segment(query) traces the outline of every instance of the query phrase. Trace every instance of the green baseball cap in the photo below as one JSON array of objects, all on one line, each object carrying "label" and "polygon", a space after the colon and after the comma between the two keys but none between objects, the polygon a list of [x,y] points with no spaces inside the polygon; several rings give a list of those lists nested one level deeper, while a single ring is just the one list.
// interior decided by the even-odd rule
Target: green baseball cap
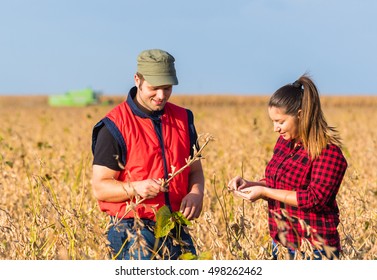
[{"label": "green baseball cap", "polygon": [[144,79],[153,86],[172,85],[177,85],[178,81],[174,64],[175,58],[167,52],[159,49],[151,49],[142,51],[137,58],[137,72],[143,75]]}]

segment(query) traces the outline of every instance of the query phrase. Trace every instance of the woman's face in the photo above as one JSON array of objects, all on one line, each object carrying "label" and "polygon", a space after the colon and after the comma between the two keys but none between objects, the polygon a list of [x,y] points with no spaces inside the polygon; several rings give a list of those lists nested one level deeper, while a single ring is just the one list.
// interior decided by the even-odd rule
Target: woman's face
[{"label": "woman's face", "polygon": [[296,139],[298,136],[298,115],[296,116],[289,115],[285,114],[285,110],[281,108],[278,108],[273,106],[268,108],[268,112],[271,120],[272,120],[274,127],[274,131],[279,133],[284,139],[289,141],[292,140]]}]

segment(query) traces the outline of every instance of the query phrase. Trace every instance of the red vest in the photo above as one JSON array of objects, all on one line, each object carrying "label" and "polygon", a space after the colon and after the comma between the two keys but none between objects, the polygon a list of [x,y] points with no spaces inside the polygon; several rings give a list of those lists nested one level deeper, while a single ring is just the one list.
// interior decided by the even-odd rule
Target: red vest
[{"label": "red vest", "polygon": [[[190,142],[188,118],[186,109],[177,106],[171,103],[167,103],[164,108],[164,112],[160,118],[162,129],[163,146],[161,145],[154,127],[153,122],[150,118],[143,118],[135,115],[127,103],[123,102],[108,113],[106,117],[113,122],[123,137],[126,145],[127,151],[125,168],[120,174],[118,180],[125,183],[135,181],[139,181],[151,178],[155,179],[164,178],[164,156],[166,160],[166,165],[168,173],[172,172],[171,166],[174,166],[176,171],[186,164],[186,160],[190,155]],[[168,194],[172,211],[178,211],[183,198],[188,192],[188,177],[190,168],[186,168],[182,173],[176,176],[169,184],[169,190]],[[140,218],[155,220],[155,213],[161,206],[165,205],[165,193],[161,192],[154,198],[146,200],[136,207],[136,212]],[[100,209],[112,216],[116,216],[119,218],[130,218],[134,217],[134,211],[131,211],[124,216],[127,205],[130,201],[118,203],[99,201]]]}]

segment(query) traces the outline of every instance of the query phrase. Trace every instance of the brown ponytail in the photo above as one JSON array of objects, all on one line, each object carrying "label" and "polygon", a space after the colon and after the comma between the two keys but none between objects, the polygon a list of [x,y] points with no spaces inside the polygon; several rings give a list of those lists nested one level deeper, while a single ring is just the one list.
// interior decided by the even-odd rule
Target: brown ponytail
[{"label": "brown ponytail", "polygon": [[324,148],[329,144],[333,144],[341,147],[342,143],[338,132],[335,128],[328,125],[321,108],[321,104],[319,94],[316,86],[308,75],[304,73],[298,80],[291,84],[284,86],[276,91],[269,101],[269,106],[272,107],[284,108],[286,114],[295,116],[299,115],[299,135],[304,147],[308,152],[311,158],[313,159],[319,156]]}]

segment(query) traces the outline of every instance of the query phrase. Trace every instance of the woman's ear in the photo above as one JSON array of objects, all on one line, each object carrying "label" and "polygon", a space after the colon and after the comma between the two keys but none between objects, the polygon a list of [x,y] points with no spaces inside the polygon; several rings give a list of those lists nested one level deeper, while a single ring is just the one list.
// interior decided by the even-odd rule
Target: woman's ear
[{"label": "woman's ear", "polygon": [[302,115],[302,110],[300,109],[297,114],[298,119],[301,119]]}]

